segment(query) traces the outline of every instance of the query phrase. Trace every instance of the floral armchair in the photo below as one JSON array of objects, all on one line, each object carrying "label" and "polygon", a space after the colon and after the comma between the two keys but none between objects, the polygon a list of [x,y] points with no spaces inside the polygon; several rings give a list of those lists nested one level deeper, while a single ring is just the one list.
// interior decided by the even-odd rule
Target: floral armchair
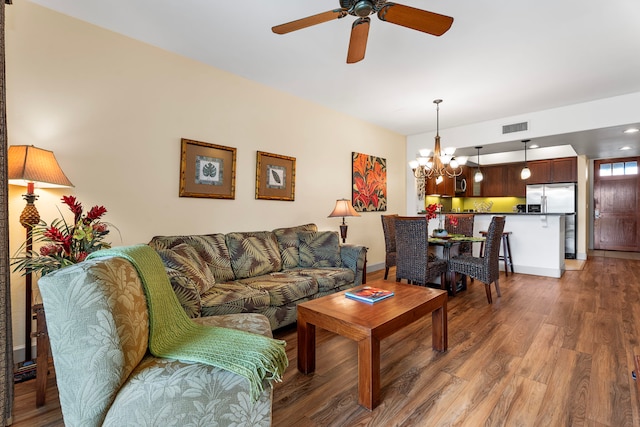
[{"label": "floral armchair", "polygon": [[[121,258],[99,258],[82,262],[46,275],[38,281],[46,313],[47,324],[64,422],[67,426],[82,426],[235,425],[267,426],[271,424],[272,389],[267,383],[257,402],[252,402],[248,381],[244,377],[207,365],[154,357],[148,351],[149,322],[147,305],[139,276],[132,264]],[[233,314],[193,319],[202,324],[240,329],[271,336],[270,323],[265,316],[258,314]]]}]

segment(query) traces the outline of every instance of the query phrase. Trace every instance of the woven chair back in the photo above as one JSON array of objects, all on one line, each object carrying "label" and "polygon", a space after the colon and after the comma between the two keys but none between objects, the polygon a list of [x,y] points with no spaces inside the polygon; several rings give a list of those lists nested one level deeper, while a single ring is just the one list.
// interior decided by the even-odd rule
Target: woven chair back
[{"label": "woven chair back", "polygon": [[385,242],[385,251],[388,253],[392,252],[396,252],[396,241],[395,224],[395,220],[398,216],[396,213],[391,215],[381,215],[382,225]]},{"label": "woven chair back", "polygon": [[491,280],[495,280],[499,273],[499,255],[501,239],[505,224],[505,216],[494,216],[489,226],[485,244],[485,250],[484,263],[487,269],[491,272],[490,275]]},{"label": "woven chair back", "polygon": [[[461,234],[472,238],[474,229],[474,222],[475,214],[457,214],[456,216],[458,223],[455,227],[451,224],[449,215],[445,217],[445,229],[450,234]],[[460,244],[458,252],[461,254],[472,255],[472,243],[466,242]]]}]

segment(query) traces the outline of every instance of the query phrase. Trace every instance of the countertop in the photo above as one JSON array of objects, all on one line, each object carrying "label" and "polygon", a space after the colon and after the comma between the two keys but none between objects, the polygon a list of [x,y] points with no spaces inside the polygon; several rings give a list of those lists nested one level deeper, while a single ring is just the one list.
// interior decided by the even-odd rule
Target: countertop
[{"label": "countertop", "polygon": [[469,214],[469,213],[477,215],[533,215],[566,215],[569,213],[551,213],[531,212],[527,213],[509,212],[447,212],[442,213],[446,215],[465,214]]}]

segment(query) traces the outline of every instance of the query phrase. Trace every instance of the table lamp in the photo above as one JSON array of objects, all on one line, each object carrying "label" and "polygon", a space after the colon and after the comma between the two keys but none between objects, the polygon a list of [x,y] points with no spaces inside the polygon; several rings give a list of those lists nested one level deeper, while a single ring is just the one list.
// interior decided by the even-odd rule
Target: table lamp
[{"label": "table lamp", "polygon": [[[57,188],[74,187],[61,169],[52,151],[37,148],[33,146],[22,145],[20,146],[10,146],[7,153],[8,163],[8,184],[23,186],[27,186],[27,194],[22,195],[26,201],[26,205],[20,216],[20,222],[26,229],[26,242],[25,249],[28,257],[32,250],[32,227],[40,223],[40,217],[34,203],[38,196],[33,192],[36,185],[40,188]],[[32,274],[27,268],[25,276],[25,295],[26,301],[25,308],[25,361],[31,360]]]},{"label": "table lamp", "polygon": [[358,217],[361,215],[356,212],[352,205],[351,201],[347,199],[337,199],[335,207],[328,217],[342,217],[342,223],[340,226],[340,233],[343,243],[347,242],[346,241],[347,235],[347,225],[345,221],[345,217],[350,216]]}]

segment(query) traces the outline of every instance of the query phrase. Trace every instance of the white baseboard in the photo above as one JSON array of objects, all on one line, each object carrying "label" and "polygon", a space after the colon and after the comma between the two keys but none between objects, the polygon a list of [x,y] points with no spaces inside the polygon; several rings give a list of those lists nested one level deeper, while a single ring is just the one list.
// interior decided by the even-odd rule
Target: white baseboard
[{"label": "white baseboard", "polygon": [[[24,361],[25,359],[25,349],[24,345],[22,345],[13,348],[13,353],[14,363],[18,363]],[[37,347],[33,344],[31,353],[32,359],[36,358],[37,351]]]},{"label": "white baseboard", "polygon": [[385,264],[383,263],[379,263],[377,264],[367,264],[367,273],[376,272],[374,271],[384,270],[385,266]]}]

